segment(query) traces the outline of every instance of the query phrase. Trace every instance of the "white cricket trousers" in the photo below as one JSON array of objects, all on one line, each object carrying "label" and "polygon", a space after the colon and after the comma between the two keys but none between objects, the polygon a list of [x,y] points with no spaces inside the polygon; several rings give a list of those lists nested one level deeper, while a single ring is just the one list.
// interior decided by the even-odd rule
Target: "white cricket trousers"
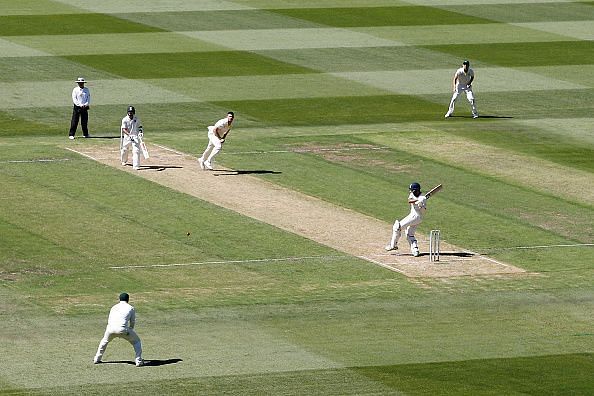
[{"label": "white cricket trousers", "polygon": [[452,96],[449,106],[448,112],[451,116],[454,112],[455,103],[459,95],[465,91],[467,99],[471,105],[472,111],[473,116],[478,115],[477,109],[474,96],[471,88],[459,86],[457,87]]},{"label": "white cricket trousers", "polygon": [[132,139],[125,134],[123,141],[121,152],[121,162],[125,164],[128,160],[129,146],[132,145],[133,168],[137,170],[140,166],[140,154],[141,150],[140,145],[138,138]]},{"label": "white cricket trousers", "polygon": [[128,341],[134,347],[135,355],[135,362],[139,363],[138,362],[142,360],[142,350],[141,341],[134,329],[126,327],[127,328],[112,328],[108,326],[104,334],[103,338],[100,342],[95,359],[100,361],[110,341],[117,337],[122,338]]},{"label": "white cricket trousers", "polygon": [[404,218],[400,221],[396,220],[393,226],[392,237],[390,242],[390,246],[396,247],[400,238],[402,229],[406,228],[405,232],[412,251],[418,250],[418,245],[417,241],[415,237],[415,233],[416,229],[423,219],[419,215],[410,214]]},{"label": "white cricket trousers", "polygon": [[208,136],[209,142],[206,149],[200,158],[202,160],[207,164],[212,166],[214,158],[219,152],[222,148],[222,143],[220,139],[215,135],[213,126],[208,126]]}]

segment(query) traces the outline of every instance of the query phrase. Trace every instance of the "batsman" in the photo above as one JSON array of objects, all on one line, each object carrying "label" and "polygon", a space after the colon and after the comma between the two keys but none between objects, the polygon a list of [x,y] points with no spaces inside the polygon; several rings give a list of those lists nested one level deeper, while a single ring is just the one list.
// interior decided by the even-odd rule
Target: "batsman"
[{"label": "batsman", "polygon": [[120,152],[121,162],[123,166],[127,165],[129,146],[132,145],[133,165],[133,170],[140,170],[140,152],[142,151],[145,158],[148,158],[148,153],[145,154],[145,150],[143,146],[143,127],[141,121],[135,114],[135,110],[134,106],[128,106],[127,111],[127,115],[122,119],[120,141]]},{"label": "batsman", "polygon": [[421,222],[426,210],[426,202],[429,197],[443,188],[441,184],[437,186],[424,195],[421,192],[421,187],[419,183],[415,182],[410,184],[409,189],[410,193],[408,197],[408,203],[410,204],[411,210],[409,214],[401,220],[396,220],[393,226],[392,235],[390,242],[385,248],[386,251],[398,250],[397,244],[401,235],[401,231],[404,229],[409,243],[411,252],[414,257],[418,257],[420,253],[415,235],[416,229]]}]

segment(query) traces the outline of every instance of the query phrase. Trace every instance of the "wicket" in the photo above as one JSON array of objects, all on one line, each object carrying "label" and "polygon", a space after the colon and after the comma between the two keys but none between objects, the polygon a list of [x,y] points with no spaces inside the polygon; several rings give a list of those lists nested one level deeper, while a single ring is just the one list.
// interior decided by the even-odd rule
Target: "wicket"
[{"label": "wicket", "polygon": [[429,258],[430,262],[439,261],[440,251],[440,230],[431,230],[430,235]]}]

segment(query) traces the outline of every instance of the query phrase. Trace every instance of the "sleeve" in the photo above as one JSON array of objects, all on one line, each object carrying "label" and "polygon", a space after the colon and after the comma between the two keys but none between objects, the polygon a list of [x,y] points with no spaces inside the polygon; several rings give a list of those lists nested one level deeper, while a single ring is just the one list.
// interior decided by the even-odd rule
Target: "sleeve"
[{"label": "sleeve", "polygon": [[74,105],[77,105],[76,94],[76,89],[75,87],[72,91],[71,98],[72,96],[72,101]]},{"label": "sleeve", "polygon": [[135,326],[135,321],[136,319],[135,314],[135,310],[136,309],[132,308],[130,317],[129,322],[130,322],[129,325],[130,328],[134,328]]},{"label": "sleeve", "polygon": [[85,101],[84,105],[89,106],[90,104],[91,99],[90,90],[87,88],[86,87],[84,92],[86,93],[85,97],[86,101]]}]

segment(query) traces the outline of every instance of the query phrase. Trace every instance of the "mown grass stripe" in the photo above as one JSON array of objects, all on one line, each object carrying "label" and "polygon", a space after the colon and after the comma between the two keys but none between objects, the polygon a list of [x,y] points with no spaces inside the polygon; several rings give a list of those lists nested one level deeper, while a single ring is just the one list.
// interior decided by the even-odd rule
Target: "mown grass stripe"
[{"label": "mown grass stripe", "polygon": [[386,26],[442,25],[455,24],[478,24],[493,23],[494,21],[484,18],[476,17],[456,12],[432,7],[416,6],[400,6],[398,7],[383,7],[323,8],[275,9],[270,11],[278,14],[297,19],[310,21],[321,25],[339,27]]},{"label": "mown grass stripe", "polygon": [[[147,32],[143,33],[119,33],[58,35],[13,36],[5,38],[16,45],[30,47],[32,53],[36,50],[43,51],[44,56],[51,54],[57,56],[76,55],[126,54],[130,57],[132,54],[155,53],[190,52],[213,51],[227,51],[227,48],[174,32]],[[6,52],[1,52],[0,57],[9,56]]]},{"label": "mown grass stripe", "polygon": [[377,37],[366,33],[342,29],[326,28],[311,28],[289,29],[237,30],[209,32],[205,31],[191,32],[182,32],[186,35],[197,39],[240,51],[287,49],[324,48],[359,47],[390,47],[402,45],[399,41]]},{"label": "mown grass stripe", "polygon": [[442,7],[445,9],[466,14],[479,18],[485,18],[504,23],[539,22],[568,21],[585,21],[594,19],[594,8],[580,2],[532,2],[518,1],[518,2],[506,4],[484,4],[448,6]]},{"label": "mown grass stripe", "polygon": [[594,63],[594,41],[567,41],[563,42],[510,43],[494,43],[487,45],[476,44],[429,46],[422,47],[434,51],[438,51],[455,55],[461,59],[468,58],[472,60],[478,60],[493,65],[513,67],[526,66],[542,66],[547,65],[551,66],[564,65],[590,65]]},{"label": "mown grass stripe", "polygon": [[102,14],[58,14],[54,15],[0,15],[0,36],[46,35],[85,34],[110,33],[151,32],[161,31],[161,29],[154,27],[128,21],[119,18],[114,16]]},{"label": "mown grass stripe", "polygon": [[271,59],[254,53],[235,51],[213,53],[207,52],[171,53],[147,54],[133,54],[134,68],[129,67],[130,55],[120,54],[78,56],[67,56],[66,59],[120,76],[132,79],[143,79],[189,77],[224,76],[272,75],[311,73],[315,72],[307,68]]}]

